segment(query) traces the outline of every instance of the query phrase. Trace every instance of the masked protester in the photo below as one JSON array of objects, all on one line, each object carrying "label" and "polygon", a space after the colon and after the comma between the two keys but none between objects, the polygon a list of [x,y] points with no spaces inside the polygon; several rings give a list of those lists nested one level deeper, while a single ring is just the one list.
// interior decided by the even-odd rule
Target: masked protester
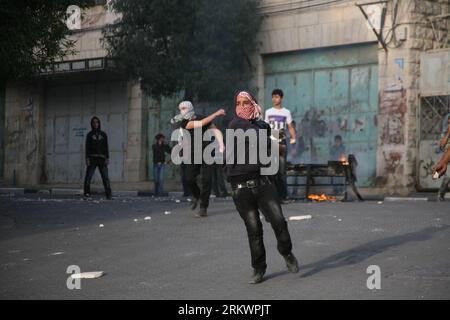
[{"label": "masked protester", "polygon": [[101,175],[107,199],[111,199],[112,197],[110,182],[108,176],[109,153],[108,140],[106,133],[102,131],[100,121],[98,117],[93,117],[91,120],[91,131],[87,134],[86,141],[86,166],[87,166],[84,184],[84,197],[91,197],[90,184],[96,168],[98,167]]},{"label": "masked protester", "polygon": [[[191,163],[185,163],[183,170],[185,180],[189,190],[193,197],[190,209],[195,210],[200,202],[200,210],[195,215],[195,217],[207,217],[207,209],[209,205],[209,200],[211,192],[212,182],[213,165],[207,164],[202,159],[201,163],[194,163],[195,142],[194,133],[195,130],[199,130],[202,138],[206,130],[212,129],[219,145],[223,148],[223,136],[214,124],[211,122],[218,117],[225,115],[225,111],[221,109],[206,117],[196,114],[193,106],[190,101],[184,101],[179,104],[179,114],[171,119],[171,123],[177,127],[186,130],[189,135],[192,145],[188,146],[183,146],[183,152],[188,151]],[[203,152],[210,142],[203,140],[200,150]],[[201,173],[201,188],[197,183],[197,178]]]},{"label": "masked protester", "polygon": [[[277,247],[280,254],[284,257],[289,271],[295,273],[299,271],[297,260],[292,252],[292,245],[287,223],[283,215],[280,203],[275,187],[267,176],[262,176],[260,161],[256,164],[251,163],[247,160],[252,152],[258,152],[255,148],[250,149],[249,141],[246,141],[245,146],[246,164],[237,163],[238,156],[235,149],[233,161],[230,161],[230,149],[226,153],[226,173],[232,188],[232,196],[237,210],[245,224],[251,251],[251,262],[254,272],[249,283],[254,284],[262,282],[267,267],[266,262],[266,254],[263,239],[263,228],[260,218],[260,212],[271,225],[274,231],[277,241]],[[263,141],[259,140],[259,144],[264,143],[270,144],[270,125],[260,119],[261,109],[252,95],[244,91],[237,94],[235,98],[236,115],[230,123],[228,128],[235,130],[242,129],[245,133],[249,130],[256,130],[256,136],[260,137],[261,129],[265,129],[267,133]]]}]

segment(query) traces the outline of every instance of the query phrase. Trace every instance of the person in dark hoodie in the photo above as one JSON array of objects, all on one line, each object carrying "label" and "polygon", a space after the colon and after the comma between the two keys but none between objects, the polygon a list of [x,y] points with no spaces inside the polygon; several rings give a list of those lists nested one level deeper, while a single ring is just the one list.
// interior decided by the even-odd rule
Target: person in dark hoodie
[{"label": "person in dark hoodie", "polygon": [[101,130],[101,124],[98,117],[94,116],[91,120],[91,126],[92,130],[86,135],[86,164],[87,168],[84,183],[84,197],[90,197],[90,184],[96,168],[98,167],[101,175],[107,199],[112,199],[112,194],[108,174],[109,154],[108,139],[106,133]]},{"label": "person in dark hoodie", "polygon": [[171,150],[170,146],[166,142],[165,137],[162,133],[158,133],[155,137],[155,144],[152,145],[153,155],[153,174],[155,186],[154,189],[154,196],[165,196],[164,189],[164,174],[166,161],[165,157],[165,153],[171,154]]},{"label": "person in dark hoodie", "polygon": [[[279,199],[275,188],[268,176],[261,175],[262,165],[249,163],[237,164],[237,152],[226,151],[226,164],[225,168],[228,182],[230,182],[232,189],[232,197],[238,212],[245,224],[249,241],[251,256],[251,262],[254,272],[249,283],[254,284],[262,282],[267,267],[266,262],[266,254],[263,239],[263,228],[259,211],[271,225],[274,231],[277,241],[277,247],[279,252],[284,258],[289,271],[295,273],[299,271],[298,262],[292,252],[292,244],[286,220],[283,214]],[[236,115],[230,123],[228,128],[235,130],[242,129],[245,133],[249,130],[256,130],[257,137],[264,132],[260,129],[266,129],[265,141],[259,141],[258,150],[261,146],[260,142],[270,144],[271,129],[269,125],[261,119],[261,109],[252,95],[247,92],[243,91],[235,96]],[[245,158],[249,158],[251,152],[259,152],[255,149],[250,147],[250,142],[245,142]],[[225,148],[229,147],[229,140]],[[235,158],[231,160],[232,154]],[[236,150],[236,143],[234,144]]]}]

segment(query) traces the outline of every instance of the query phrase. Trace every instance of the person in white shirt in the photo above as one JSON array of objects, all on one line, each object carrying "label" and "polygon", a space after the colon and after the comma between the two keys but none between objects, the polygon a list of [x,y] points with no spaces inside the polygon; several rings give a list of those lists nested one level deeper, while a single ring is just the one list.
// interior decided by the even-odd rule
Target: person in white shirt
[{"label": "person in white shirt", "polygon": [[269,109],[265,112],[265,120],[270,126],[272,130],[278,130],[280,138],[280,157],[279,170],[276,176],[274,177],[279,195],[280,201],[286,200],[287,194],[286,164],[286,130],[288,130],[290,135],[290,144],[296,144],[296,137],[295,128],[293,124],[291,112],[282,106],[282,102],[284,95],[282,89],[275,89],[272,93],[272,99],[273,107]]}]

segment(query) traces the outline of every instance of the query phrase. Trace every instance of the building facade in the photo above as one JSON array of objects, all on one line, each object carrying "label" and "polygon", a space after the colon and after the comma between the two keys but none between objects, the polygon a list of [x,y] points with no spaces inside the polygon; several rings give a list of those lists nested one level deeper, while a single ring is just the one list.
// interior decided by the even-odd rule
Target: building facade
[{"label": "building facade", "polygon": [[[361,0],[356,5],[354,0],[263,0],[259,12],[264,18],[258,37],[261,45],[253,58],[256,69],[254,84],[259,100],[265,109],[271,106],[271,91],[280,87],[285,93],[284,106],[291,110],[300,139],[292,162],[327,162],[330,148],[336,135],[342,136],[347,154],[354,154],[358,161],[358,186],[377,189],[382,194],[405,194],[411,191],[438,188],[430,178],[431,168],[439,156],[436,144],[442,129],[442,120],[450,111],[450,55],[449,45],[450,7],[448,0],[393,0],[383,1]],[[103,129],[109,134],[111,154],[110,174],[113,182],[135,182],[151,180],[151,147],[155,135],[160,132],[170,137],[172,129],[168,121],[176,111],[176,105],[181,96],[156,102],[142,93],[138,82],[128,79],[116,71],[102,44],[102,27],[117,18],[100,5],[88,9],[80,30],[74,31],[70,38],[76,41],[76,54],[68,57],[33,82],[10,82],[5,87],[4,121],[5,127],[3,172],[5,182],[15,181],[19,185],[56,184],[81,184],[84,173],[84,138],[90,127],[90,119],[94,114],[100,117]],[[179,181],[178,167],[169,166],[167,180]],[[209,104],[198,104],[201,113],[209,113],[214,106]],[[431,70],[442,75],[439,85],[436,81]],[[424,73],[429,76],[421,87]]]},{"label": "building facade", "polygon": [[41,184],[82,184],[85,168],[85,136],[90,129],[90,118],[96,114],[100,119],[102,128],[108,134],[110,153],[110,178],[112,182],[134,182],[147,180],[146,160],[147,156],[147,114],[139,83],[128,79],[116,71],[111,60],[106,59],[107,53],[101,41],[103,27],[117,18],[101,4],[87,9],[81,23],[81,28],[73,31],[69,38],[75,41],[76,54],[65,57],[63,61],[57,63],[35,79],[27,82],[19,81],[8,83],[5,89],[6,120],[4,175],[5,182],[14,181],[17,185],[30,186]]},{"label": "building facade", "polygon": [[[447,83],[439,94],[443,97],[438,114],[431,115],[435,121],[426,125],[433,126],[432,133],[420,149],[423,136],[418,128],[426,115],[420,113],[422,97],[420,89],[421,61],[426,54],[437,50],[448,52],[450,20],[449,2],[445,0],[415,0],[359,1],[339,1],[320,0],[300,1],[264,0],[260,11],[265,17],[260,34],[261,47],[259,55],[255,56],[258,65],[255,81],[259,91],[259,98],[267,107],[271,105],[271,90],[278,87],[285,91],[284,105],[291,109],[302,143],[296,161],[310,163],[327,161],[329,149],[333,143],[335,134],[342,136],[347,154],[354,154],[358,161],[358,182],[360,186],[380,189],[379,193],[405,194],[412,191],[439,187],[430,177],[432,163],[440,156],[436,149],[443,117],[449,112],[450,74],[446,76]],[[445,74],[450,68],[443,61],[437,63]],[[423,149],[431,140],[434,148]],[[433,149],[433,157],[423,158]],[[427,59],[421,67],[428,70]]]}]

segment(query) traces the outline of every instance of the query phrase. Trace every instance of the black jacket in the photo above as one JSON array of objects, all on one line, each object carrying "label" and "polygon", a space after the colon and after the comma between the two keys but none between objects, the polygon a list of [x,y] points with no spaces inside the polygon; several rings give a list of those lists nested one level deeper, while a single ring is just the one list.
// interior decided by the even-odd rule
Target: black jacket
[{"label": "black jacket", "polygon": [[[232,159],[225,159],[225,172],[227,176],[227,180],[232,183],[246,181],[260,177],[260,171],[263,166],[260,162],[259,155],[259,147],[251,148],[246,138],[245,147],[245,154],[246,164],[237,164],[237,145],[236,140],[234,146],[234,157],[233,164],[227,164]],[[270,143],[271,128],[267,123],[261,120],[246,120],[236,116],[230,123],[228,128],[233,130],[240,129],[244,130],[244,132],[250,129],[255,129],[258,137],[259,135],[259,130],[263,129],[267,129],[267,136],[265,141],[261,141],[258,143],[267,143],[269,153],[270,151]],[[256,164],[249,164],[249,154],[256,151],[258,160]]]},{"label": "black jacket", "polygon": [[161,163],[165,163],[165,153],[171,154],[171,149],[169,145],[165,144],[159,145],[161,144],[155,143],[157,144],[152,145],[153,155],[153,162],[154,164]]},{"label": "black jacket", "polygon": [[97,130],[93,128],[93,120],[96,119],[100,122],[100,120],[96,117],[91,118],[91,131],[87,134],[86,139],[86,159],[94,157],[101,157],[99,158],[109,159],[109,153],[108,140],[107,136],[105,132],[101,131],[101,125]]}]

